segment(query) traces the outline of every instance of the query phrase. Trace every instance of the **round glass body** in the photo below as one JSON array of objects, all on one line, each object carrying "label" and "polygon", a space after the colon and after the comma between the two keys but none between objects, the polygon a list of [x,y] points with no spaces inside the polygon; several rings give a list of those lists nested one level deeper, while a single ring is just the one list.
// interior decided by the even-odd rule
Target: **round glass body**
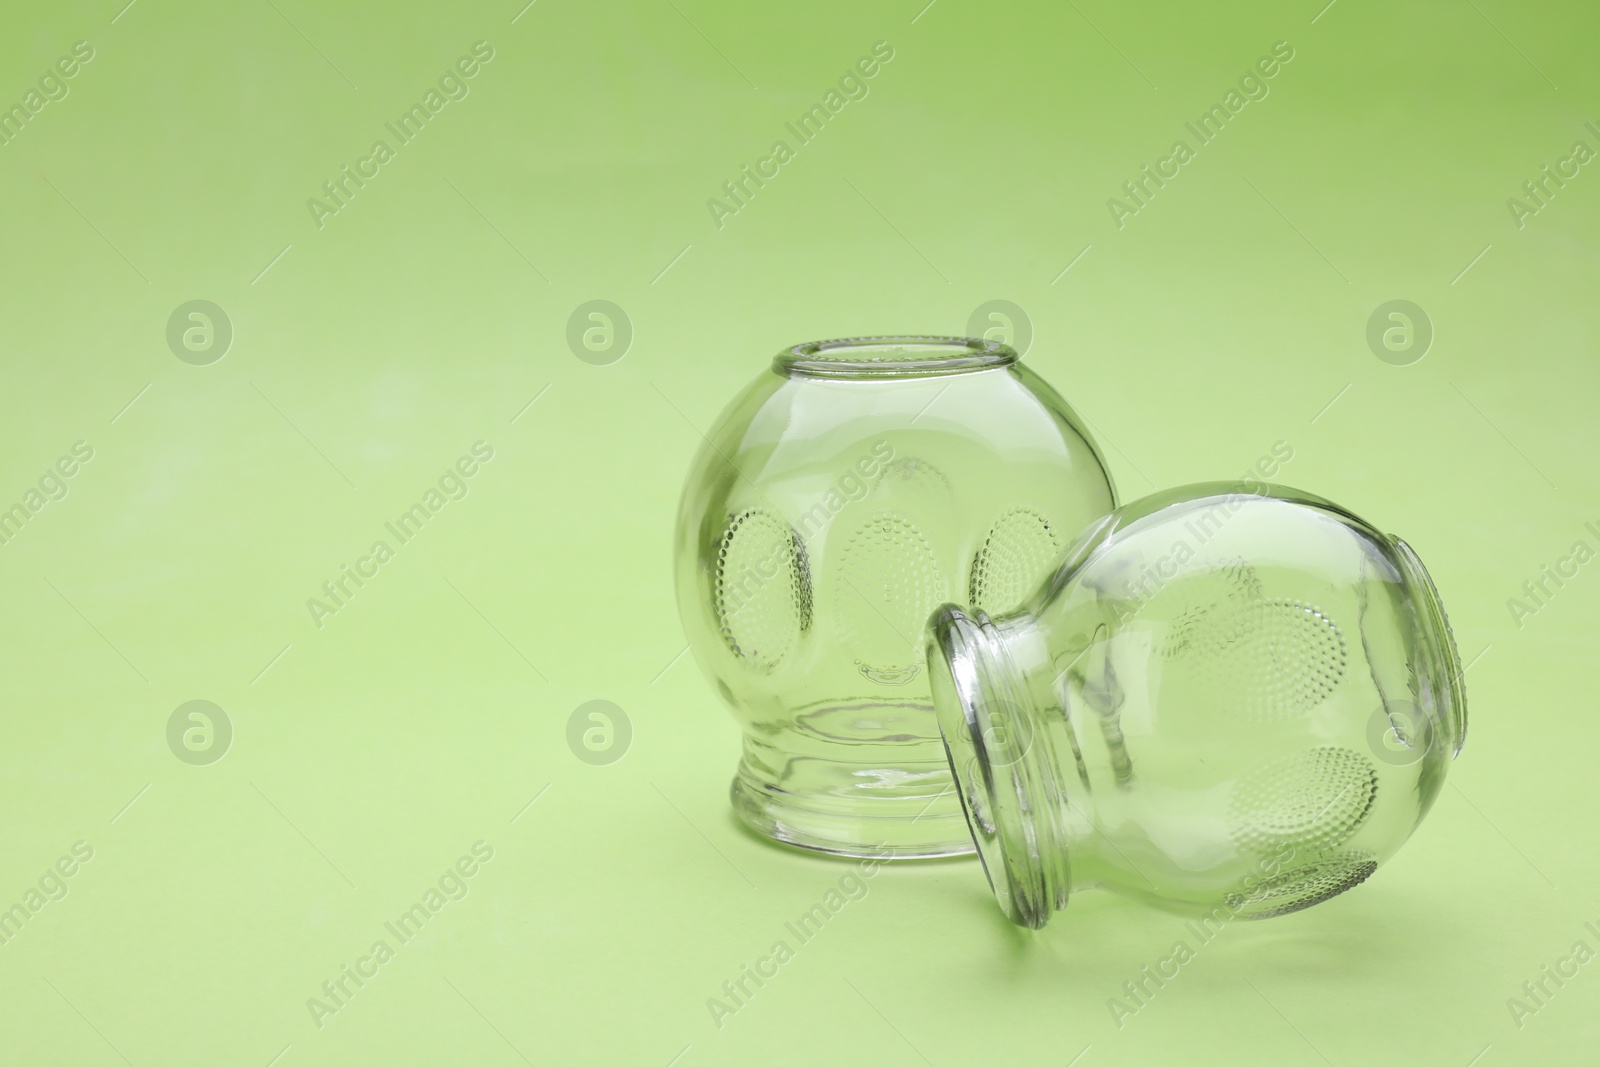
[{"label": "round glass body", "polygon": [[876,337],[817,342],[788,349],[726,408],[693,465],[682,498],[675,545],[679,607],[698,664],[744,728],[743,755],[731,788],[735,810],[750,827],[774,839],[830,853],[895,857],[951,855],[973,851],[941,747],[927,680],[921,632],[939,603],[956,598],[996,613],[1012,610],[1057,566],[1079,531],[1114,508],[1114,492],[1101,458],[1067,404],[1001,344],[959,337]]},{"label": "round glass body", "polygon": [[1124,506],[1082,536],[1061,568],[1019,612],[1002,617],[945,606],[929,622],[932,690],[969,823],[1000,906],[1018,924],[1041,927],[1075,888],[1096,885],[1216,922],[1283,914],[1321,902],[1362,882],[1407,839],[1433,802],[1465,735],[1466,710],[1456,649],[1432,581],[1409,547],[1326,500],[1278,486],[1222,484],[1174,489]]}]

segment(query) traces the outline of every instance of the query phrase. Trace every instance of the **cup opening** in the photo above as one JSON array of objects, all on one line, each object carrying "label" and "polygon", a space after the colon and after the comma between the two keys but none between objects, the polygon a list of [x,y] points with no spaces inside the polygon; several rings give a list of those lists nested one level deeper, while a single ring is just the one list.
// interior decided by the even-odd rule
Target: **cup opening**
[{"label": "cup opening", "polygon": [[1004,637],[983,612],[972,618],[954,605],[945,605],[932,618],[928,657],[932,694],[950,768],[974,842],[998,904],[1012,922],[1034,929],[1044,926],[1053,912],[1065,907],[1072,885],[1066,836],[1058,821],[1059,790],[1055,786],[1048,740],[1031,705],[1017,698],[1021,681],[1004,650]]},{"label": "cup opening", "polygon": [[915,378],[972,372],[1009,366],[1019,359],[1015,351],[1007,345],[979,338],[921,335],[887,335],[835,339],[799,344],[783,351],[774,359],[774,370],[787,376],[847,379]]}]

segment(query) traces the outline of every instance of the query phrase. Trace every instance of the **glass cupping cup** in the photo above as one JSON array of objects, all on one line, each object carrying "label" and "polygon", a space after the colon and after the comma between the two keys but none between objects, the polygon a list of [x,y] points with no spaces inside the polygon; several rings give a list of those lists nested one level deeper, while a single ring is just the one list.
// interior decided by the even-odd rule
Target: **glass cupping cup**
[{"label": "glass cupping cup", "polygon": [[746,824],[770,838],[822,852],[888,857],[951,856],[973,851],[942,749],[928,683],[921,632],[931,611],[954,598],[996,615],[1011,611],[1058,565],[1077,533],[1115,507],[1114,490],[1099,452],[1071,408],[1005,345],[983,340],[929,336],[884,336],[821,341],[787,348],[724,411],[695,460],[682,495],[675,545],[678,600],[685,631],[701,669],[743,728],[743,752],[732,786],[733,806]]},{"label": "glass cupping cup", "polygon": [[1189,486],[1126,504],[1081,536],[1058,571],[1016,612],[944,606],[928,625],[934,701],[973,837],[1000,906],[1015,923],[1040,928],[1077,888],[1095,885],[1212,921],[1280,915],[1317,904],[1361,883],[1406,840],[1429,809],[1465,736],[1466,703],[1455,645],[1434,585],[1412,549],[1335,504],[1295,490],[1255,483]]}]

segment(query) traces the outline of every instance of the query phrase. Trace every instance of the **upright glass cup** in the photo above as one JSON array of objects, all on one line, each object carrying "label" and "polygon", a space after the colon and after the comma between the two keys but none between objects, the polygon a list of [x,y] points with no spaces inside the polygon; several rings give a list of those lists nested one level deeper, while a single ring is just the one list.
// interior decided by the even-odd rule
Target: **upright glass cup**
[{"label": "upright glass cup", "polygon": [[1005,914],[1020,925],[1041,927],[1074,889],[1097,885],[1211,922],[1279,915],[1316,904],[1361,883],[1405,841],[1431,806],[1465,737],[1466,706],[1455,645],[1433,583],[1410,547],[1328,501],[1287,488],[1218,483],[1168,491],[1124,506],[1082,536],[1058,572],[1017,612],[999,617],[946,605],[929,622],[932,688],[952,769],[992,888]]},{"label": "upright glass cup", "polygon": [[910,857],[960,854],[973,851],[942,749],[928,685],[921,631],[937,605],[954,597],[994,613],[1010,611],[1058,565],[1077,533],[1115,507],[1114,491],[1101,458],[1071,409],[1003,344],[965,338],[894,336],[822,341],[788,348],[727,407],[694,462],[683,493],[676,533],[677,590],[682,621],[699,665],[744,728],[743,754],[731,790],[736,813],[757,832],[793,845],[850,856]]}]

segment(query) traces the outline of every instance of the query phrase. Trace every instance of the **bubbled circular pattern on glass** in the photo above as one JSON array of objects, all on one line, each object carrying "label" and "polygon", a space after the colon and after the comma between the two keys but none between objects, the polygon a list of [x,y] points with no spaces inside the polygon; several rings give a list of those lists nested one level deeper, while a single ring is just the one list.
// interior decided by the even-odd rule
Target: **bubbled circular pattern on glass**
[{"label": "bubbled circular pattern on glass", "polygon": [[769,671],[776,668],[811,622],[811,584],[804,550],[788,525],[764,508],[752,508],[731,516],[719,547],[715,580],[715,603],[724,640],[735,655],[758,669]]},{"label": "bubbled circular pattern on glass", "polygon": [[1345,640],[1337,625],[1315,606],[1287,599],[1251,599],[1224,605],[1184,620],[1179,647],[1187,680],[1206,691],[1227,692],[1232,715],[1254,722],[1278,720],[1304,714],[1316,708],[1336,689],[1344,675],[1347,659]]},{"label": "bubbled circular pattern on glass", "polygon": [[1366,820],[1378,792],[1378,775],[1368,758],[1347,748],[1320,746],[1271,761],[1235,784],[1230,800],[1229,809],[1232,838],[1243,848],[1269,853],[1283,847],[1326,849],[1346,841]]},{"label": "bubbled circular pattern on glass", "polygon": [[946,597],[946,587],[934,552],[916,526],[900,513],[885,512],[865,521],[847,539],[836,573],[835,591],[839,612],[851,632],[851,646],[862,674],[876,682],[891,685],[903,684],[919,673],[922,656],[921,635],[928,616]]},{"label": "bubbled circular pattern on glass", "polygon": [[1377,865],[1371,853],[1354,851],[1315,857],[1261,881],[1244,893],[1229,893],[1225,903],[1240,919],[1263,919],[1287,914],[1321,903],[1362,883],[1376,870]]},{"label": "bubbled circular pattern on glass", "polygon": [[[1158,587],[1144,608],[1154,617],[1169,619],[1164,639],[1158,647],[1164,658],[1177,659],[1191,651],[1191,645],[1208,630],[1213,628],[1219,615],[1262,600],[1261,583],[1253,568],[1242,559],[1218,562],[1208,570],[1186,575],[1175,583]],[[1147,565],[1139,578],[1140,583],[1149,581],[1151,568]]]},{"label": "bubbled circular pattern on glass", "polygon": [[1005,513],[991,527],[973,561],[969,583],[969,599],[973,606],[991,615],[1005,614],[1016,610],[1039,586],[1059,562],[1061,551],[1060,539],[1046,518],[1032,509],[1019,507]]}]

